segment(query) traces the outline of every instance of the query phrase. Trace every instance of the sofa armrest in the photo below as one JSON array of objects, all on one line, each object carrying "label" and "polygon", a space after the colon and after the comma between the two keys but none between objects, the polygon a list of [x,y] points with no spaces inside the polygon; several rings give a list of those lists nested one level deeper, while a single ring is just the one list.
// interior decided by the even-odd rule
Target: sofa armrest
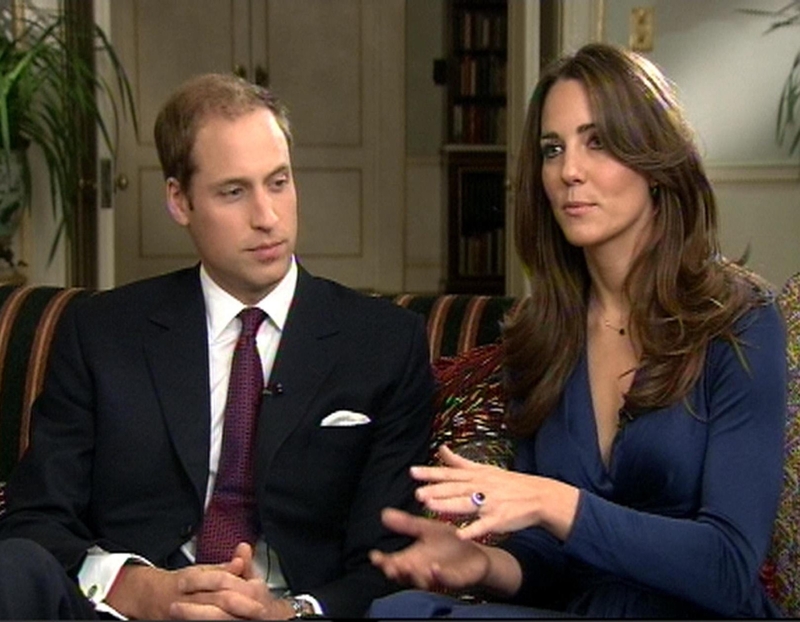
[{"label": "sofa armrest", "polygon": [[51,345],[56,326],[66,306],[78,296],[87,295],[88,291],[81,288],[65,288],[38,286],[1,286],[0,291],[0,482],[5,482],[28,445],[30,434],[30,422],[31,407],[42,388]]}]

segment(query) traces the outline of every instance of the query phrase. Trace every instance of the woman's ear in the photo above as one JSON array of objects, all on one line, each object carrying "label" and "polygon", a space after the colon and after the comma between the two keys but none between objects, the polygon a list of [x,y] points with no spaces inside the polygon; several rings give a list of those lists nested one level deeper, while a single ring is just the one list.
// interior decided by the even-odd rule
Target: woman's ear
[{"label": "woman's ear", "polygon": [[182,226],[187,226],[190,220],[191,204],[189,197],[183,190],[177,179],[171,177],[166,180],[165,192],[166,194],[166,206],[169,213],[173,220]]}]

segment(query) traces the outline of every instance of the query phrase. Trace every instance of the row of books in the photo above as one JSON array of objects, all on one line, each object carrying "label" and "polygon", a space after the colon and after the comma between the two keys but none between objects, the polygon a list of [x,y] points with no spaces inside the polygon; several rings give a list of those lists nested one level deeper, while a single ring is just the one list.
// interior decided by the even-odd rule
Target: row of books
[{"label": "row of books", "polygon": [[504,230],[497,228],[479,235],[467,236],[459,236],[459,275],[467,277],[490,276],[500,276],[504,274],[505,241]]},{"label": "row of books", "polygon": [[489,50],[502,51],[506,50],[507,24],[505,11],[498,11],[484,12],[477,10],[466,10],[455,14],[455,42],[458,48],[463,51],[480,50]]},{"label": "row of books", "polygon": [[464,56],[459,59],[459,65],[457,74],[459,82],[455,91],[461,96],[497,96],[504,97],[506,93],[506,59],[495,56],[482,56],[478,57]]},{"label": "row of books", "polygon": [[450,142],[457,143],[480,144],[506,144],[506,114],[505,107],[492,106],[473,104],[457,104],[452,107]]}]

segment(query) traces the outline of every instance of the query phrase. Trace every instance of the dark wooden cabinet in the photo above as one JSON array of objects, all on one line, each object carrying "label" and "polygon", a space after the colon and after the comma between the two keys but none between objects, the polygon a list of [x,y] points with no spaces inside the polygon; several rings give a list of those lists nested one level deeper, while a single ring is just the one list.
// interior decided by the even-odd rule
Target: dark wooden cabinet
[{"label": "dark wooden cabinet", "polygon": [[443,149],[447,174],[447,275],[446,290],[451,293],[502,294],[505,289],[505,257],[506,229],[505,224],[507,45],[507,0],[448,0],[445,39],[447,43],[447,143]]},{"label": "dark wooden cabinet", "polygon": [[448,178],[448,259],[447,292],[453,293],[503,294],[505,286],[505,150],[462,150],[451,148],[446,151]]}]

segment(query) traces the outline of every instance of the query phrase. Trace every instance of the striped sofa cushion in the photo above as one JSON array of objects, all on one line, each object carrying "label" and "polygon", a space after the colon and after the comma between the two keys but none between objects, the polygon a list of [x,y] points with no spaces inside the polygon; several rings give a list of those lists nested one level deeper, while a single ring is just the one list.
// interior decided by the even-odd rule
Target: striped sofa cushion
[{"label": "striped sofa cushion", "polygon": [[15,464],[28,446],[31,406],[42,387],[47,357],[57,322],[69,301],[76,297],[87,293],[84,289],[34,286],[1,286],[0,291],[0,513],[4,505],[3,486]]},{"label": "striped sofa cushion", "polygon": [[430,351],[431,363],[443,356],[454,356],[462,354],[476,346],[491,344],[499,340],[501,323],[505,316],[516,308],[517,299],[512,297],[473,295],[433,295],[402,294],[389,297],[398,305],[426,316]]}]

